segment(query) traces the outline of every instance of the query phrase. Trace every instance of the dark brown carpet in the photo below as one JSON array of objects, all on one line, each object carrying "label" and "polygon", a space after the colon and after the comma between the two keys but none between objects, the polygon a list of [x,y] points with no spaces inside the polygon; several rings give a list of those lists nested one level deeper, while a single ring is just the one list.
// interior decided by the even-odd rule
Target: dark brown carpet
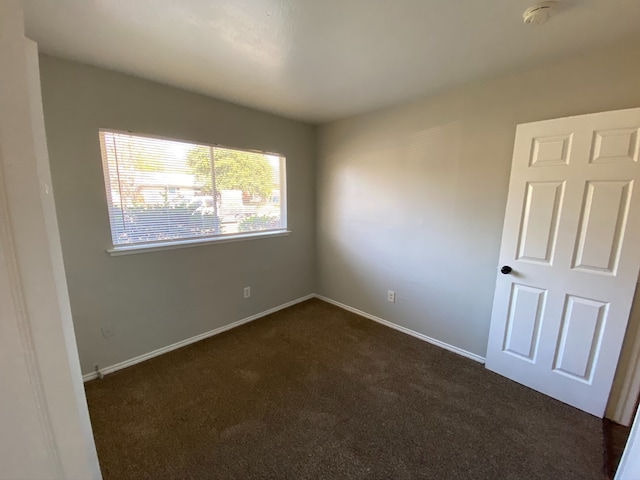
[{"label": "dark brown carpet", "polygon": [[481,365],[318,300],[311,300],[236,329],[86,384],[86,391],[104,480],[147,479],[528,479],[604,479],[602,421],[485,370]]}]

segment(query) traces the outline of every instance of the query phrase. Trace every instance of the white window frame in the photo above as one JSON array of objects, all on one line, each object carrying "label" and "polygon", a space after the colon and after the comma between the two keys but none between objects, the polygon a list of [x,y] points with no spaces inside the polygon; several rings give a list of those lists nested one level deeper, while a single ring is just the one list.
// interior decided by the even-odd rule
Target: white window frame
[{"label": "white window frame", "polygon": [[280,157],[281,161],[279,172],[280,182],[281,228],[261,231],[221,234],[162,241],[139,242],[130,244],[114,245],[112,240],[110,247],[105,250],[113,256],[186,248],[224,243],[285,236],[290,235],[292,231],[288,230],[287,207],[286,156],[278,153],[251,149],[232,147],[214,143],[209,143],[196,141],[108,128],[99,128],[98,139],[100,143],[101,159],[105,189],[105,197],[109,222],[109,232],[113,235],[112,229],[110,189],[111,181],[105,168],[106,154],[101,137],[102,133],[113,133],[151,139],[185,143],[196,146],[213,147]]}]

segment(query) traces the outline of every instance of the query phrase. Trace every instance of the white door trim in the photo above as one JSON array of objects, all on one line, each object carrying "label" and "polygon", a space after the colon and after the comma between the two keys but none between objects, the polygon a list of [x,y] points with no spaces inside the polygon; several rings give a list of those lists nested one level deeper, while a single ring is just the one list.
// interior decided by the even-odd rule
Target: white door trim
[{"label": "white door trim", "polygon": [[632,421],[640,393],[640,329],[635,338],[634,352],[631,363],[633,366],[625,378],[623,386],[623,394],[615,412],[616,421],[624,425],[630,425]]},{"label": "white door trim", "polygon": [[48,161],[40,87],[37,46],[25,38],[20,0],[3,0],[0,4],[0,152],[0,318],[0,382],[2,386],[2,400],[0,404],[0,422],[5,430],[0,437],[0,478],[77,478],[99,480],[101,476],[82,383],[64,270]]},{"label": "white door trim", "polygon": [[3,172],[5,162],[0,149],[0,270],[2,277],[0,281],[0,304],[6,307],[2,311],[4,321],[14,321],[18,331],[21,344],[21,349],[27,369],[33,397],[37,406],[38,417],[40,428],[40,432],[47,450],[47,456],[50,467],[56,478],[62,477],[62,468],[44,393],[44,388],[35,350],[29,317],[27,311],[27,305],[17,262],[14,238],[6,192],[6,180]]},{"label": "white door trim", "polygon": [[614,480],[637,480],[640,476],[640,410],[636,413],[632,428],[619,465],[615,475]]},{"label": "white door trim", "polygon": [[[617,369],[626,368],[626,371],[616,373],[623,375],[622,382],[618,392],[616,403],[609,408],[607,413],[607,417],[617,423],[627,426],[631,426],[635,412],[638,399],[640,395],[640,325],[634,327],[636,328],[632,338],[625,338],[625,342],[631,342],[629,358],[624,361],[622,356]],[[640,297],[636,297],[636,303],[640,304]],[[625,343],[623,351],[628,347]],[[639,304],[633,308],[640,308]],[[632,319],[635,316],[632,310]]]}]

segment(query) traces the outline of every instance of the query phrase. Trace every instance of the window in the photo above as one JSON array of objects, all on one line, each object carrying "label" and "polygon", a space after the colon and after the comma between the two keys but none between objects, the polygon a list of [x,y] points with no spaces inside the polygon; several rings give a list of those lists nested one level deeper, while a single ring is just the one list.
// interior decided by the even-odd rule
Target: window
[{"label": "window", "polygon": [[285,158],[278,155],[131,134],[124,132],[101,130],[99,134],[114,251],[171,244],[196,242],[286,231],[286,203]]}]

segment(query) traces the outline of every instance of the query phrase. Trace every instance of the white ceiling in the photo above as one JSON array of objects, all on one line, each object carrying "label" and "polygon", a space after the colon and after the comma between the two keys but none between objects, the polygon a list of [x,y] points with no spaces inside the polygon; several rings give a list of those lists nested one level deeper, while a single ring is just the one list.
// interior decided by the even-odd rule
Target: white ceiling
[{"label": "white ceiling", "polygon": [[560,0],[558,12],[546,25],[523,25],[521,14],[534,0],[23,0],[27,34],[47,53],[121,71],[286,116],[320,123],[434,93],[462,83],[503,75],[614,42],[640,40],[640,0]]}]

